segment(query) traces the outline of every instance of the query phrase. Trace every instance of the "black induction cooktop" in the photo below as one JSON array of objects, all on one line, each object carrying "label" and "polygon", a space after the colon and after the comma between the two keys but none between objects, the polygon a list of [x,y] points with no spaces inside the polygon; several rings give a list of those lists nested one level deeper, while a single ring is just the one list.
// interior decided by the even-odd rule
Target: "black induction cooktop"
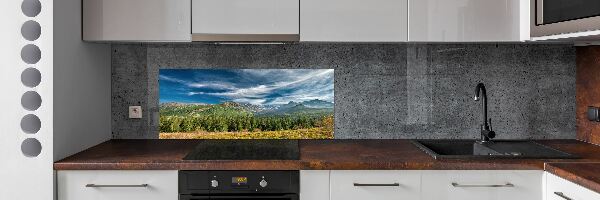
[{"label": "black induction cooktop", "polygon": [[277,139],[255,140],[245,139],[247,140],[201,140],[196,147],[183,158],[183,160],[298,160],[300,156],[299,149],[298,140],[281,140]]}]

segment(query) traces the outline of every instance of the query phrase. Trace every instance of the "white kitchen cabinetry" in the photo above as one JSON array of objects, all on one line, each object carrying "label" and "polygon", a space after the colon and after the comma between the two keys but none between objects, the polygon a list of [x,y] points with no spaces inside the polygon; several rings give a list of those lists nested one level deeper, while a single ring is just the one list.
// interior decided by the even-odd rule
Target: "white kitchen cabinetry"
[{"label": "white kitchen cabinetry", "polygon": [[300,4],[299,0],[191,0],[192,4],[192,40],[197,41],[299,41],[299,20]]},{"label": "white kitchen cabinetry", "polygon": [[555,175],[546,172],[545,175],[546,186],[545,191],[545,200],[600,200],[600,194],[578,185],[572,182],[570,182]]},{"label": "white kitchen cabinetry", "polygon": [[300,39],[301,41],[361,42],[402,42],[407,41],[407,23],[408,21],[407,0],[301,0],[300,11]]},{"label": "white kitchen cabinetry", "polygon": [[[164,170],[126,171],[110,171],[98,170],[90,171],[82,170],[72,171],[57,171],[57,194],[58,200],[129,200],[133,199],[154,200],[178,200],[178,171]],[[142,187],[143,184],[148,186]]]},{"label": "white kitchen cabinetry", "polygon": [[422,178],[422,200],[517,200],[542,200],[543,171],[527,170],[529,171],[518,171],[512,170],[508,171],[502,170],[497,170],[483,171],[475,170],[471,171],[467,170],[456,171],[452,170],[448,171],[444,170],[442,171],[423,171]]},{"label": "white kitchen cabinetry", "polygon": [[497,41],[522,41],[530,39],[530,2],[526,0],[409,0],[409,33],[408,40],[412,42],[474,42]]},{"label": "white kitchen cabinetry", "polygon": [[300,200],[329,200],[329,196],[330,192],[329,188],[330,178],[330,170],[301,170],[300,173]]},{"label": "white kitchen cabinetry", "polygon": [[331,172],[330,182],[331,200],[363,200],[367,199],[378,200],[391,200],[406,199],[415,200],[419,199],[421,187],[420,180],[420,171],[407,171],[395,170],[391,171],[369,170],[364,171],[360,170],[353,170],[349,171],[343,170],[335,170]]},{"label": "white kitchen cabinetry", "polygon": [[83,40],[88,41],[147,41],[151,42],[172,41],[191,41],[191,13],[190,0],[83,0]]}]

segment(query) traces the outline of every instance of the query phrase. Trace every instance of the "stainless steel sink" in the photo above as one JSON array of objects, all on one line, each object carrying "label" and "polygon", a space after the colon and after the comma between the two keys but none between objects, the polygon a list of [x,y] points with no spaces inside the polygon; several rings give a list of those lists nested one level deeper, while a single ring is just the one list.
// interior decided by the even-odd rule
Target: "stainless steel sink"
[{"label": "stainless steel sink", "polygon": [[568,153],[561,151],[552,148],[532,141],[520,140],[496,140],[483,143],[472,140],[413,140],[412,142],[418,147],[436,159],[454,159],[501,158],[532,159],[573,159],[578,157]]}]

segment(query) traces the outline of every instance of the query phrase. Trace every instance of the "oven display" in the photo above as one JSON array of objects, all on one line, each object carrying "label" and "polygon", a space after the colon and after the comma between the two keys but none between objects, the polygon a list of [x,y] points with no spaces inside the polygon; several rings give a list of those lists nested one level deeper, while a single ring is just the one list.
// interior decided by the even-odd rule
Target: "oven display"
[{"label": "oven display", "polygon": [[232,186],[247,186],[248,180],[248,178],[246,177],[232,177]]}]

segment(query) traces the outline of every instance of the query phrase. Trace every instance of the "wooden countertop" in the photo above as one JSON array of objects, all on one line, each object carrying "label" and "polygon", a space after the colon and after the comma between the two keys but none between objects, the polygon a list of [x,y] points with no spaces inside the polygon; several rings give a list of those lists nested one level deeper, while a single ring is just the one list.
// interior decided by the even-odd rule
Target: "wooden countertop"
[{"label": "wooden countertop", "polygon": [[318,170],[467,170],[540,170],[544,169],[556,175],[600,193],[600,146],[574,140],[540,140],[536,142],[576,155],[581,158],[564,160],[556,159],[551,160],[531,159],[486,159],[472,160],[468,159],[436,160],[415,146],[408,140],[300,140],[300,160],[252,160],[230,161],[221,160],[205,161],[190,161],[181,159],[198,144],[199,140],[111,140],[54,163],[54,170],[305,170],[309,169]]},{"label": "wooden countertop", "polygon": [[394,169],[417,170],[538,170],[544,169],[544,163],[553,162],[600,162],[600,146],[590,144],[575,140],[542,140],[537,142],[581,157],[581,159],[569,160],[511,159],[487,159],[473,160],[467,159],[445,160],[435,160],[407,140],[300,140],[300,160],[248,160],[234,161],[228,160],[197,161],[181,160],[184,156],[196,146],[198,140],[111,140],[54,163],[54,170],[304,170],[308,169],[355,170],[374,170],[381,169],[390,170]]},{"label": "wooden countertop", "polygon": [[300,140],[300,160],[253,160],[231,161],[220,160],[206,161],[195,161],[181,160],[184,156],[196,146],[199,140],[111,140],[54,163],[54,170],[309,170],[420,170],[540,170],[544,169],[549,172],[600,193],[600,146],[574,140],[538,140],[537,142],[575,155],[581,158],[564,160],[556,159],[551,160],[531,159],[485,159],[473,160],[467,159],[445,160],[436,160],[415,146],[408,140]]},{"label": "wooden countertop", "polygon": [[600,162],[588,163],[581,163],[568,162],[564,163],[546,163],[545,170],[562,178],[580,185],[596,192],[600,193]]}]

